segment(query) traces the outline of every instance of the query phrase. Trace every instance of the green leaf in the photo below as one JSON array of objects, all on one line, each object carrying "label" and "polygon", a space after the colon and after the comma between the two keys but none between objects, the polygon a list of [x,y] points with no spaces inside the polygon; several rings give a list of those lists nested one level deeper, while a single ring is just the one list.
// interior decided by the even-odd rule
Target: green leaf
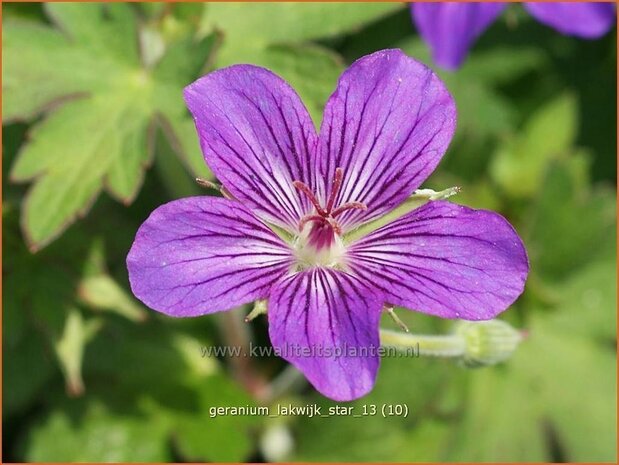
[{"label": "green leaf", "polygon": [[77,291],[82,301],[94,309],[101,310],[105,310],[115,312],[133,321],[143,321],[146,317],[145,310],[112,278],[106,273],[87,277],[82,280]]},{"label": "green leaf", "polygon": [[[161,181],[169,194],[174,198],[179,198],[200,195],[203,191],[196,182],[196,178],[210,179],[214,177],[204,160],[199,144],[194,123],[190,120],[179,121],[160,118],[160,128],[157,132],[156,140],[155,167]],[[179,156],[172,156],[175,152]]]},{"label": "green leaf", "polygon": [[43,11],[42,4],[38,3],[29,3],[27,4],[15,4],[5,5],[3,9],[3,17],[19,17],[27,19],[36,20],[45,20],[45,15]]},{"label": "green leaf", "polygon": [[[510,130],[513,126],[515,118],[514,110],[509,101],[498,92],[491,78],[485,79],[485,69],[493,66],[493,61],[497,60],[496,56],[490,55],[485,59],[481,59],[466,66],[456,74],[437,70],[456,102],[458,111],[458,127],[456,135],[460,137],[485,137]],[[397,46],[410,56],[424,63],[433,63],[426,45],[416,37],[399,42]],[[517,72],[512,77],[518,77]]]},{"label": "green leaf", "polygon": [[399,4],[379,3],[360,4],[356,3],[293,3],[210,3],[205,10],[202,27],[203,31],[222,30],[229,44],[225,47],[238,48],[244,47],[261,48],[270,44],[297,42],[339,35],[353,31],[370,22],[402,8]]},{"label": "green leaf", "polygon": [[[190,413],[175,413],[171,419],[173,435],[177,438],[179,450],[190,461],[237,462],[246,460],[250,455],[252,450],[251,431],[262,419],[248,415],[211,417],[210,410],[220,407],[234,407],[255,405],[254,401],[238,386],[220,374],[203,379],[199,392],[197,411]],[[212,393],[218,393],[215,398]]]},{"label": "green leaf", "polygon": [[[530,374],[531,384],[543,377],[544,381],[540,390],[535,393],[543,407],[539,408],[546,411],[561,447],[570,462],[613,462],[617,453],[616,434],[616,360],[615,341],[608,341],[603,344],[556,327],[554,321],[550,319],[532,328],[544,336],[532,340],[526,369]],[[614,324],[612,315],[615,310],[614,305],[606,308],[609,320],[607,324]],[[572,317],[587,321],[582,311],[571,313]],[[534,364],[530,362],[535,353],[538,358]],[[565,308],[558,311],[566,312]]]},{"label": "green leaf", "polygon": [[[11,97],[2,102],[5,119],[30,118],[60,101],[65,102],[34,127],[30,140],[23,148],[11,171],[13,181],[36,181],[23,205],[22,226],[31,250],[38,250],[60,235],[67,226],[86,213],[103,188],[122,203],[131,203],[141,187],[145,167],[152,163],[153,121],[164,118],[170,122],[168,136],[177,140],[173,147],[194,158],[199,153],[195,134],[173,132],[178,127],[183,127],[190,122],[182,100],[182,88],[197,77],[211,50],[211,38],[197,42],[185,35],[162,45],[166,48],[157,63],[143,62],[138,45],[139,30],[134,11],[128,4],[58,4],[45,5],[57,27],[10,19],[5,22],[3,32],[3,92]],[[141,43],[145,54],[148,41],[144,38]]]},{"label": "green leaf", "polygon": [[607,258],[575,272],[573,278],[565,282],[562,289],[565,293],[552,309],[536,309],[526,328],[528,336],[522,343],[512,359],[505,365],[471,373],[465,413],[456,436],[459,440],[447,459],[480,462],[527,461],[612,462],[616,455],[616,353],[615,328],[616,274],[614,261]]},{"label": "green leaf", "polygon": [[[613,461],[616,453],[614,374],[615,365],[611,350],[594,345],[589,341],[566,332],[558,332],[545,322],[531,326],[531,337],[524,343],[508,366],[484,370],[473,373],[467,401],[467,409],[458,434],[458,442],[447,459],[480,462],[526,461],[530,462],[549,461],[592,462]],[[564,456],[556,457],[550,443],[555,443]]]},{"label": "green leaf", "polygon": [[[510,360],[509,365],[480,369],[470,373],[470,379],[464,413],[460,427],[454,436],[456,441],[449,448],[446,461],[494,462],[509,461],[548,461],[543,438],[541,419],[537,417],[538,403],[529,383],[525,384],[506,373],[509,369],[511,374],[514,360]],[[514,358],[523,358],[523,352],[530,357],[531,353],[523,350],[526,342],[521,345]]]},{"label": "green leaf", "polygon": [[538,191],[544,175],[545,170],[550,160],[566,156],[571,149],[574,142],[578,125],[578,110],[575,99],[572,95],[566,94],[548,103],[538,110],[527,122],[518,136],[509,139],[499,149],[490,166],[490,173],[495,182],[509,194],[514,197],[531,197]]},{"label": "green leaf", "polygon": [[255,405],[249,395],[227,377],[215,359],[202,357],[201,350],[209,342],[171,329],[168,323],[162,324],[154,319],[150,319],[141,326],[115,326],[110,334],[103,334],[95,340],[86,357],[84,375],[90,396],[100,396],[118,407],[119,411],[125,412],[137,409],[136,415],[145,415],[166,425],[167,435],[173,439],[179,453],[188,461],[241,461],[249,456],[252,447],[251,432],[261,421],[260,417],[244,416],[227,416],[211,417],[211,408],[218,407]]},{"label": "green leaf", "polygon": [[614,192],[601,186],[591,189],[587,184],[588,176],[586,158],[575,156],[566,160],[554,162],[549,168],[536,202],[532,205],[529,226],[525,238],[533,270],[548,281],[556,281],[567,276],[598,257],[614,255],[616,223],[616,202]]},{"label": "green leaf", "polygon": [[141,417],[110,411],[108,407],[97,401],[88,402],[82,401],[77,404],[65,402],[51,412],[45,420],[33,428],[26,446],[26,460],[40,462],[163,462],[171,459],[166,443],[166,428],[163,422],[151,419],[145,422]]},{"label": "green leaf", "polygon": [[[354,414],[363,415],[364,406],[377,405],[377,415],[356,417],[345,415],[341,416],[305,418],[297,426],[297,453],[292,459],[298,461],[387,461],[391,460],[406,461],[440,461],[440,451],[444,429],[440,427],[435,428],[422,424],[439,406],[446,389],[457,374],[452,363],[428,358],[396,358],[382,358],[380,372],[373,390],[364,398],[344,405],[354,408]],[[397,314],[415,331],[423,332],[424,326],[432,332],[429,317],[419,317],[404,310]],[[405,404],[410,412],[408,417],[382,417],[381,405]],[[323,407],[323,413],[338,404],[316,394],[309,399]],[[416,437],[422,438],[436,435],[437,444],[427,445],[410,441]],[[385,321],[382,326],[388,327],[394,322]]]},{"label": "green leaf", "polygon": [[[146,110],[135,105],[139,103],[137,92],[124,95],[118,94],[68,103],[45,120],[33,131],[31,141],[22,151],[12,170],[12,180],[23,181],[41,176],[29,192],[23,208],[22,226],[32,250],[36,250],[56,237],[79,216],[85,214],[100,191],[105,181],[110,192],[121,201],[130,202],[136,194],[143,177],[143,165],[149,163],[150,157],[147,145]],[[106,115],[108,119],[102,122],[101,115]]]},{"label": "green leaf", "polygon": [[[616,336],[616,315],[614,311],[617,295],[617,278],[616,263],[612,259],[617,253],[609,253],[607,259],[601,259],[583,268],[557,287],[556,291],[561,297],[557,305],[558,309],[553,317],[553,324],[570,333],[594,338],[601,343],[613,343]],[[578,313],[586,314],[586,318],[574,318]]]},{"label": "green leaf", "polygon": [[458,72],[458,76],[464,75],[467,79],[472,80],[476,79],[494,87],[510,83],[520,78],[530,72],[543,67],[546,63],[546,58],[540,49],[531,47],[510,47],[498,45],[491,49],[472,54],[465,62],[462,67]]},{"label": "green leaf", "polygon": [[337,54],[323,47],[304,43],[310,40],[349,33],[402,7],[398,4],[310,3],[210,3],[205,9],[202,26],[202,32],[220,32],[222,42],[217,51],[215,64],[218,68],[237,63],[249,63],[268,68],[288,81],[296,90],[307,107],[316,125],[320,125],[323,107],[330,94],[334,91],[337,79],[343,70],[343,63]]},{"label": "green leaf", "polygon": [[[46,345],[43,336],[33,330],[26,320],[24,310],[15,299],[8,299],[3,296],[3,352],[11,355],[3,357],[3,418],[21,412],[39,399],[41,391],[53,374],[53,355]],[[4,282],[6,288],[13,288],[17,283],[7,278]]]},{"label": "green leaf", "polygon": [[106,55],[99,60],[96,56],[82,52],[79,47],[57,30],[42,24],[15,19],[3,20],[3,56],[4,60],[3,73],[3,121],[32,118],[42,111],[69,98],[73,98],[91,90],[93,86],[104,86],[106,81],[102,78],[108,74],[107,68],[110,64]]},{"label": "green leaf", "polygon": [[[11,249],[11,260],[4,263],[6,285],[13,291],[3,299],[12,336],[6,339],[8,347],[15,345],[22,353],[15,360],[27,361],[23,366],[42,367],[33,377],[33,385],[24,390],[24,396],[16,394],[18,404],[25,403],[31,393],[39,388],[39,383],[48,378],[56,361],[66,379],[68,393],[78,395],[84,390],[81,377],[82,358],[86,346],[102,323],[98,318],[84,319],[77,308],[79,304],[91,306],[96,309],[101,307],[136,318],[143,316],[143,309],[103,271],[105,259],[100,238],[82,230],[73,230],[59,241],[39,254],[33,255],[28,252],[19,236],[16,211],[10,203],[5,203],[3,210],[3,247]],[[24,374],[14,375],[16,386],[20,386]],[[10,382],[6,391],[13,392],[14,385]],[[32,347],[22,348],[31,342]],[[18,369],[10,363],[11,369]]]},{"label": "green leaf", "polygon": [[91,340],[100,329],[102,324],[102,320],[92,319],[85,321],[78,310],[73,309],[68,312],[63,334],[54,344],[55,350],[66,380],[67,390],[72,396],[78,396],[84,393],[84,385],[81,372],[83,355],[86,344]]}]

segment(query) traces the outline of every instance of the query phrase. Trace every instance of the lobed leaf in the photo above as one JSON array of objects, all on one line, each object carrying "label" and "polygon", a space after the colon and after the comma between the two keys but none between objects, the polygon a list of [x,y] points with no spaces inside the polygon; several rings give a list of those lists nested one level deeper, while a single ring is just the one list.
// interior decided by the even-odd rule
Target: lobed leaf
[{"label": "lobed leaf", "polygon": [[168,136],[178,142],[172,146],[187,158],[196,159],[199,153],[194,133],[189,141],[188,130],[176,135],[173,128],[186,126],[190,120],[182,100],[182,87],[196,78],[212,48],[210,40],[197,41],[185,36],[168,43],[163,57],[156,63],[143,64],[138,45],[139,30],[133,7],[127,4],[79,4],[58,3],[46,5],[46,10],[56,27],[12,19],[6,20],[3,32],[4,42],[3,93],[9,96],[3,103],[4,116],[9,119],[29,119],[43,111],[62,105],[33,127],[30,141],[24,145],[11,171],[12,180],[18,182],[35,180],[22,207],[22,228],[32,251],[39,250],[58,236],[79,217],[85,215],[103,189],[125,204],[131,203],[139,191],[146,168],[152,161],[153,127],[156,118],[164,117],[170,122]]}]

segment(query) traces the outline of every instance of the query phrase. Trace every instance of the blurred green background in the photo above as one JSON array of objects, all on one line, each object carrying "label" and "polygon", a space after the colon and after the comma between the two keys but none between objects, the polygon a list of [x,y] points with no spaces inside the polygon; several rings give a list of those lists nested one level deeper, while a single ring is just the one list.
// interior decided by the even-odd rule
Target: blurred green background
[{"label": "blurred green background", "polygon": [[[408,404],[408,418],[209,417],[209,407],[316,403],[334,405],[303,382],[286,385],[285,363],[277,358],[253,359],[244,367],[222,358],[202,358],[200,347],[230,342],[237,316],[218,315],[181,320],[164,317],[141,306],[129,291],[124,259],[138,227],[153,209],[171,199],[203,193],[192,178],[211,176],[203,162],[192,123],[182,101],[181,88],[209,70],[239,62],[260,64],[283,76],[298,90],[318,126],[323,106],[343,69],[356,58],[383,48],[397,47],[430,65],[429,52],[414,30],[407,7],[402,4],[54,4],[3,4],[3,457],[5,461],[251,461],[278,460],[333,461],[616,461],[616,80],[616,30],[597,42],[567,38],[531,20],[519,5],[512,5],[477,43],[464,67],[456,73],[439,72],[456,99],[459,117],[457,134],[441,165],[424,187],[440,189],[458,184],[463,190],[454,201],[502,212],[522,235],[530,254],[531,272],[524,296],[501,317],[529,334],[512,359],[499,366],[471,370],[441,359],[384,359],[373,393],[351,404]],[[413,332],[449,332],[450,321],[399,311]],[[258,383],[276,380],[276,394],[267,399],[254,396],[247,373]],[[244,327],[260,345],[268,345],[264,317]]]}]

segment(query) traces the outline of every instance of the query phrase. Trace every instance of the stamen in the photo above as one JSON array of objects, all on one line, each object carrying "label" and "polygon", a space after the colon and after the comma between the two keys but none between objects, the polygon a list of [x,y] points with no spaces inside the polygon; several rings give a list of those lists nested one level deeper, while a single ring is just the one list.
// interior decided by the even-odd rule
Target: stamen
[{"label": "stamen", "polygon": [[336,234],[341,235],[342,231],[342,230],[339,224],[336,222],[334,218],[327,218],[327,220]]},{"label": "stamen", "polygon": [[318,213],[322,216],[327,216],[327,212],[321,208],[320,204],[311,190],[307,185],[300,181],[293,181],[293,186],[297,189],[305,194],[313,205]]},{"label": "stamen", "polygon": [[326,207],[326,211],[327,213],[331,212],[342,182],[343,176],[343,169],[340,167],[336,168],[332,187],[330,195]]},{"label": "stamen", "polygon": [[410,332],[408,328],[404,322],[397,316],[394,310],[394,306],[390,304],[385,303],[383,307],[383,311],[387,312],[389,315],[393,320],[403,331],[407,333]]},{"label": "stamen", "polygon": [[333,210],[343,179],[343,169],[338,166],[335,170],[331,191],[325,208],[321,207],[317,198],[312,191],[309,186],[301,181],[293,181],[293,184],[296,189],[305,194],[315,208],[316,213],[312,213],[305,216],[300,220],[298,227],[301,233],[308,222],[322,222],[322,224],[317,225],[312,229],[317,231],[323,229],[326,223],[331,227],[333,234],[342,235],[342,229],[334,217],[348,210],[352,209],[367,210],[367,206],[360,202],[348,202]]},{"label": "stamen", "polygon": [[217,190],[222,194],[224,198],[231,199],[235,199],[232,195],[224,186],[208,180],[201,178],[194,178],[198,185],[205,188]]},{"label": "stamen", "polygon": [[342,205],[332,212],[331,215],[334,218],[338,215],[348,210],[352,209],[367,210],[367,206],[364,204],[360,202],[349,202],[343,205]]},{"label": "stamen", "polygon": [[304,226],[309,222],[316,221],[323,221],[326,219],[322,216],[318,215],[305,215],[300,221],[298,226],[300,231],[302,231]]}]

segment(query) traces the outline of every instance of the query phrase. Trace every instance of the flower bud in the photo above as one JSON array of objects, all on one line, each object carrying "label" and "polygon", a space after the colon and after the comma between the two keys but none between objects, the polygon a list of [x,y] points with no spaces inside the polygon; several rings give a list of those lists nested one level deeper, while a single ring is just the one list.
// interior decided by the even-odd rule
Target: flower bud
[{"label": "flower bud", "polygon": [[491,365],[501,362],[509,358],[516,349],[522,339],[522,334],[506,322],[499,320],[491,320],[478,322],[468,321],[462,321],[458,323],[455,330],[455,334],[461,337],[465,343],[464,353],[462,359],[465,366],[472,367]]}]

